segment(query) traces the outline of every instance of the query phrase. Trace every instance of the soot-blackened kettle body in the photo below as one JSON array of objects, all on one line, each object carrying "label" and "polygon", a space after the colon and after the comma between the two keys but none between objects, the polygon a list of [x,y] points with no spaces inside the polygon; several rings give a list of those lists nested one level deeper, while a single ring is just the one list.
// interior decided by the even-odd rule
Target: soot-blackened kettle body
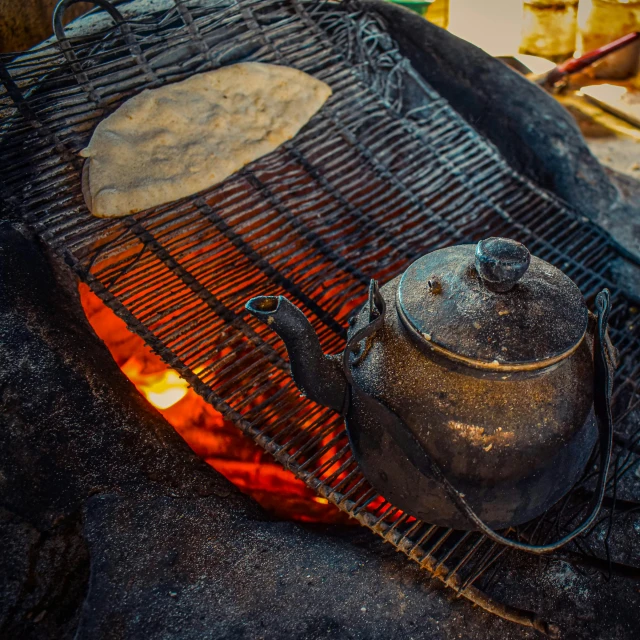
[{"label": "soot-blackened kettle body", "polygon": [[[521,243],[501,238],[490,238],[475,245],[460,245],[437,250],[418,259],[400,276],[380,287],[372,280],[368,300],[351,323],[344,354],[324,356],[317,337],[303,313],[284,297],[264,296],[251,299],[246,308],[276,331],[286,344],[295,383],[306,396],[343,414],[354,455],[368,481],[389,501],[411,515],[431,523],[458,529],[499,529],[520,524],[540,515],[567,493],[584,470],[598,437],[594,406],[594,347],[601,350],[610,387],[610,350],[605,339],[608,291],[599,295],[604,319],[591,315],[577,286],[557,268],[531,255]],[[601,428],[601,445],[610,448]],[[608,390],[603,391],[604,402],[608,411]]]}]

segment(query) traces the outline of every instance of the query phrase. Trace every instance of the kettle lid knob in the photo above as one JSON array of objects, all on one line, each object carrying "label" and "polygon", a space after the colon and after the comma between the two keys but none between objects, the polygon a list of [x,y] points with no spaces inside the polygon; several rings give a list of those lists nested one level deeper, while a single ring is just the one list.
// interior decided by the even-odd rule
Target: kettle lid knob
[{"label": "kettle lid knob", "polygon": [[526,272],[530,264],[531,258],[529,251],[523,244],[514,240],[503,238],[492,237],[481,241],[477,244],[475,254],[475,264],[477,272],[487,287],[493,291],[501,293],[511,290]]}]

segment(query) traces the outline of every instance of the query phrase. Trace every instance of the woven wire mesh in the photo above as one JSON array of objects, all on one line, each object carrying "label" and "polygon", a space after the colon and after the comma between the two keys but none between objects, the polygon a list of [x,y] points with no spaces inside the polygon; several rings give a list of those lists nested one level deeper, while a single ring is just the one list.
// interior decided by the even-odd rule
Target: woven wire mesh
[{"label": "woven wire mesh", "polygon": [[[605,232],[514,172],[491,144],[478,135],[410,66],[375,15],[356,5],[286,1],[177,0],[145,5],[119,26],[100,11],[90,32],[47,43],[16,59],[6,55],[0,68],[4,89],[0,96],[3,197],[104,301],[206,400],[321,495],[370,528],[464,596],[505,617],[546,630],[536,616],[491,600],[473,584],[505,551],[478,533],[461,533],[415,520],[377,494],[357,469],[340,417],[302,398],[290,379],[284,346],[275,335],[244,311],[245,300],[255,295],[285,295],[301,306],[315,327],[325,351],[335,353],[343,348],[347,319],[365,299],[370,277],[384,282],[402,272],[413,259],[442,246],[478,240],[491,235],[512,237],[526,244],[532,253],[558,266],[578,284],[589,302],[605,286],[612,290],[611,337],[620,351],[621,365],[617,373],[618,414],[622,416],[639,405],[640,338],[630,319],[630,303],[607,277],[609,264],[619,255]],[[81,191],[81,164],[77,152],[85,147],[96,124],[132,94],[225,65],[248,60],[284,64],[309,73],[331,85],[334,96],[294,139],[213,188],[188,198],[122,219],[98,219],[89,215]],[[523,529],[519,534],[540,540],[567,525],[565,506]],[[618,435],[626,440],[623,465],[618,465],[610,486],[637,462],[635,433]]]}]

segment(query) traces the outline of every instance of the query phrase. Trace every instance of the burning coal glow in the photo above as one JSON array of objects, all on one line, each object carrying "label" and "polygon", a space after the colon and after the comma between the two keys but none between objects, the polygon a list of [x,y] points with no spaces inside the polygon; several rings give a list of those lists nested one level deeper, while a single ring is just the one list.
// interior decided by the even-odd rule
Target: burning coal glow
[{"label": "burning coal glow", "polygon": [[174,370],[168,369],[155,375],[144,375],[141,370],[141,361],[131,358],[122,366],[122,370],[152,405],[161,410],[168,409],[185,397],[188,391],[188,383],[179,376]]},{"label": "burning coal glow", "polygon": [[141,338],[132,333],[120,319],[85,285],[79,287],[81,302],[88,319],[96,333],[105,343],[121,370],[144,396],[176,430],[196,453],[245,493],[250,495],[267,510],[277,517],[308,522],[348,522],[347,518],[324,498],[318,496],[289,471],[283,468],[191,389],[187,382],[150,350]]}]

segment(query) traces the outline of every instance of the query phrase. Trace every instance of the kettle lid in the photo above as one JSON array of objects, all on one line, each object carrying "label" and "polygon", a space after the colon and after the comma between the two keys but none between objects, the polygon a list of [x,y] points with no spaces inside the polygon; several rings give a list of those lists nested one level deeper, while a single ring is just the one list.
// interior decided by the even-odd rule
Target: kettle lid
[{"label": "kettle lid", "polygon": [[422,257],[409,266],[402,277],[398,289],[396,307],[404,325],[415,338],[450,357],[475,367],[497,370],[517,370],[542,368],[560,360],[575,350],[585,334],[588,322],[588,311],[583,297],[577,285],[561,271],[545,261],[530,255],[525,246],[516,241],[502,238],[488,238],[475,245],[459,245],[437,250]]}]

